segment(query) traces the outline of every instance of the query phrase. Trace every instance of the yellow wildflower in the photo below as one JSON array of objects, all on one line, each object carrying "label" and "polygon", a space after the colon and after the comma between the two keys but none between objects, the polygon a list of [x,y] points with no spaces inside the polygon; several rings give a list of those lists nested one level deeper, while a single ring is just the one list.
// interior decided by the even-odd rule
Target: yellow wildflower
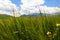
[{"label": "yellow wildflower", "polygon": [[52,37],[52,33],[51,32],[47,32],[48,37]]},{"label": "yellow wildflower", "polygon": [[51,35],[52,33],[51,32],[47,32],[47,35]]},{"label": "yellow wildflower", "polygon": [[56,24],[56,26],[60,26],[60,24]]}]

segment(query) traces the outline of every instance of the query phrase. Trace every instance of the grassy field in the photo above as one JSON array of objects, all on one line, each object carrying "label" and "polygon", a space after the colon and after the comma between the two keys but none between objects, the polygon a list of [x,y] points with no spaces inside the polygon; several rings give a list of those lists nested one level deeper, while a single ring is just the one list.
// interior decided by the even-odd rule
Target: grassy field
[{"label": "grassy field", "polygon": [[56,25],[60,23],[60,16],[45,16],[33,17],[27,16],[29,17],[13,17],[15,18],[9,17],[5,19],[0,19],[0,40],[60,40],[60,31],[59,33],[60,29],[60,26]]}]

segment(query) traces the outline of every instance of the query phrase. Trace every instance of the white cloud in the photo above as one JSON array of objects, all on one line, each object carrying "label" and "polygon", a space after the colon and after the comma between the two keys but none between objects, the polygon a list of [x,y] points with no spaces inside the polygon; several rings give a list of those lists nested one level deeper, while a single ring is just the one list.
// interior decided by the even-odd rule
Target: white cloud
[{"label": "white cloud", "polygon": [[[41,5],[45,3],[45,0],[21,0],[22,5],[21,3],[19,8],[15,5],[17,4],[12,3],[11,0],[0,0],[0,14],[4,14],[13,15],[12,9],[16,10],[15,11],[15,13],[16,13],[20,12],[21,14],[20,15],[26,14],[26,15],[30,13],[39,13],[39,9],[40,9],[42,13],[46,12],[44,13],[50,13],[51,14],[56,12],[60,12],[60,8],[56,7],[52,7],[42,6]],[[19,16],[17,14],[14,15]],[[21,8],[20,9],[20,10],[17,9]],[[39,8],[38,7],[39,5]]]},{"label": "white cloud", "polygon": [[[44,0],[21,0],[22,4],[23,5],[20,5],[21,8],[20,13],[23,14],[24,14],[29,11],[29,9],[34,9],[36,5],[37,6],[43,4],[44,4]],[[35,10],[31,10],[33,11]]]},{"label": "white cloud", "polygon": [[0,0],[0,14],[5,14],[12,15],[12,10],[14,9],[16,13],[18,11],[18,7],[14,4],[10,1],[12,0]]},{"label": "white cloud", "polygon": [[50,7],[44,6],[40,6],[40,10],[44,13],[46,13],[50,14],[55,13],[60,11],[60,8],[58,7]]},{"label": "white cloud", "polygon": [[20,6],[23,8],[27,8],[38,5],[43,4],[44,4],[44,0],[21,0],[21,1],[23,5]]},{"label": "white cloud", "polygon": [[[42,6],[41,5],[45,3],[45,0],[21,0],[22,4],[20,5],[21,9],[20,11],[21,15],[24,14],[35,13],[39,13],[39,9],[40,9],[43,14],[44,12],[47,13],[51,14],[57,12],[59,12],[60,10],[60,8],[56,7],[52,7]],[[38,7],[39,7],[40,8],[38,8]]]}]

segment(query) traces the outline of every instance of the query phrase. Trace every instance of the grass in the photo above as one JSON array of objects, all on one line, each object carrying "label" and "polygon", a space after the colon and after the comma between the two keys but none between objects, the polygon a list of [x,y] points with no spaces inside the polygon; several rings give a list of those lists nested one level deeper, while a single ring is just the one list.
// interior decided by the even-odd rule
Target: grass
[{"label": "grass", "polygon": [[[60,19],[59,16],[45,16],[33,17],[27,16],[29,17],[16,17],[12,18],[12,17],[5,19],[0,19],[0,40],[60,40],[60,31],[59,33],[60,29],[60,28],[55,25],[59,23],[60,23]],[[48,34],[47,36],[47,32],[49,32]],[[50,32],[51,32],[51,33],[50,34]]]}]

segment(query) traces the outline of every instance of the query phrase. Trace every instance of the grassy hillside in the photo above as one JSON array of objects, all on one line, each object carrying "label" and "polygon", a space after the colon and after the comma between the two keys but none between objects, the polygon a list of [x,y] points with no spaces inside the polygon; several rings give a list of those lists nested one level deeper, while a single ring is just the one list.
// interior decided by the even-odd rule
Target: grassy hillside
[{"label": "grassy hillside", "polygon": [[4,14],[0,14],[0,19],[5,19],[11,17],[12,17],[12,16]]},{"label": "grassy hillside", "polygon": [[60,26],[56,26],[59,22],[60,24],[60,16],[43,16],[35,17],[27,16],[29,17],[25,17],[21,16],[23,17],[16,17],[12,18],[14,17],[9,17],[4,19],[0,19],[0,40],[60,40],[60,31],[59,33],[60,29]]}]

